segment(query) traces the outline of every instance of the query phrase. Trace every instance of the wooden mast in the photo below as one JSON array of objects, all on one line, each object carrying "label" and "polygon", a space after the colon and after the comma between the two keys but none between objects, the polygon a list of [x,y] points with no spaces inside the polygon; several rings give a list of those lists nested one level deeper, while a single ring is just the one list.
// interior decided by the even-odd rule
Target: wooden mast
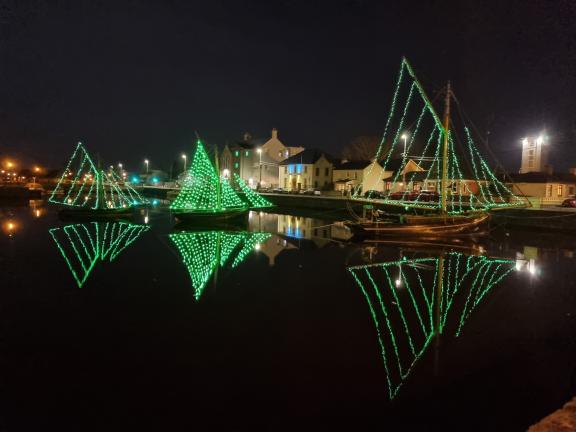
[{"label": "wooden mast", "polygon": [[447,85],[445,101],[444,126],[444,132],[442,164],[442,171],[441,188],[442,192],[441,201],[441,211],[444,216],[447,212],[447,194],[448,172],[447,165],[448,153],[449,139],[450,117],[450,110],[451,88],[450,81],[448,81]]}]

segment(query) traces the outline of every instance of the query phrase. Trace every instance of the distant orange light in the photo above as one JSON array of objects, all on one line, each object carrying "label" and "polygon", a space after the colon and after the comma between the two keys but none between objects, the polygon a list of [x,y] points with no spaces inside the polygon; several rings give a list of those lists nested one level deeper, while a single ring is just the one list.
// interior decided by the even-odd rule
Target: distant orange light
[{"label": "distant orange light", "polygon": [[14,233],[19,228],[18,223],[12,220],[8,220],[10,221],[5,222],[2,227],[4,232],[9,236],[11,237]]}]

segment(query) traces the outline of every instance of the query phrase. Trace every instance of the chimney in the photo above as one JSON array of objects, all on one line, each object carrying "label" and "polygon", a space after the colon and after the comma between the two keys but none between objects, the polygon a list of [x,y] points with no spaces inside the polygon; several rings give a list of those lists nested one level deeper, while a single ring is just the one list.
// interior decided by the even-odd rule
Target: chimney
[{"label": "chimney", "polygon": [[276,128],[273,128],[272,131],[272,139],[277,139],[277,136],[278,132]]},{"label": "chimney", "polygon": [[248,142],[251,141],[252,137],[250,133],[246,132],[245,132],[243,136],[243,140],[244,142]]}]

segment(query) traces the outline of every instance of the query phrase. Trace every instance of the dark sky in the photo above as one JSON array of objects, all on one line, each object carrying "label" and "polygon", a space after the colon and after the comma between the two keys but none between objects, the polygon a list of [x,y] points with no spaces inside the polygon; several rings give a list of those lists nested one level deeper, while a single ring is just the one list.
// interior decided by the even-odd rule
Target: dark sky
[{"label": "dark sky", "polygon": [[521,137],[547,128],[558,166],[576,165],[576,8],[575,0],[427,1],[289,1],[257,0],[216,1],[0,1],[0,153],[19,153],[22,157],[54,166],[62,164],[79,139],[109,163],[124,162],[130,169],[138,168],[146,156],[156,165],[166,166],[183,151],[191,152],[195,129],[211,144],[237,140],[246,131],[263,138],[275,126],[286,145],[322,148],[335,154],[356,135],[380,135],[383,130],[401,57],[407,55],[431,96],[451,78],[458,99],[481,131],[490,130],[489,144],[509,169],[517,170]]}]

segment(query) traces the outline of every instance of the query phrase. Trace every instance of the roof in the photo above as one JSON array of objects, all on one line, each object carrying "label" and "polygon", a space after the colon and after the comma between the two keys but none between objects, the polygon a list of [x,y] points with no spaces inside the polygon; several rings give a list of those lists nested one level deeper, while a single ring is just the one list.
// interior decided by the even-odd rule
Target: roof
[{"label": "roof", "polygon": [[311,148],[313,149],[306,149],[301,152],[286,159],[280,163],[280,165],[301,164],[314,164],[323,156],[330,162],[334,163],[335,158],[329,154],[321,150]]},{"label": "roof", "polygon": [[556,173],[550,174],[543,172],[530,172],[528,173],[517,173],[509,174],[505,181],[510,179],[514,182],[519,183],[572,183],[572,184],[576,183],[576,176],[570,173]]},{"label": "roof", "polygon": [[252,149],[260,147],[268,141],[270,139],[252,139],[248,141],[239,141],[230,145],[230,148],[233,150],[239,147],[243,149]]},{"label": "roof", "polygon": [[372,162],[370,161],[345,161],[347,162],[336,163],[334,169],[337,170],[362,170],[369,166]]}]

